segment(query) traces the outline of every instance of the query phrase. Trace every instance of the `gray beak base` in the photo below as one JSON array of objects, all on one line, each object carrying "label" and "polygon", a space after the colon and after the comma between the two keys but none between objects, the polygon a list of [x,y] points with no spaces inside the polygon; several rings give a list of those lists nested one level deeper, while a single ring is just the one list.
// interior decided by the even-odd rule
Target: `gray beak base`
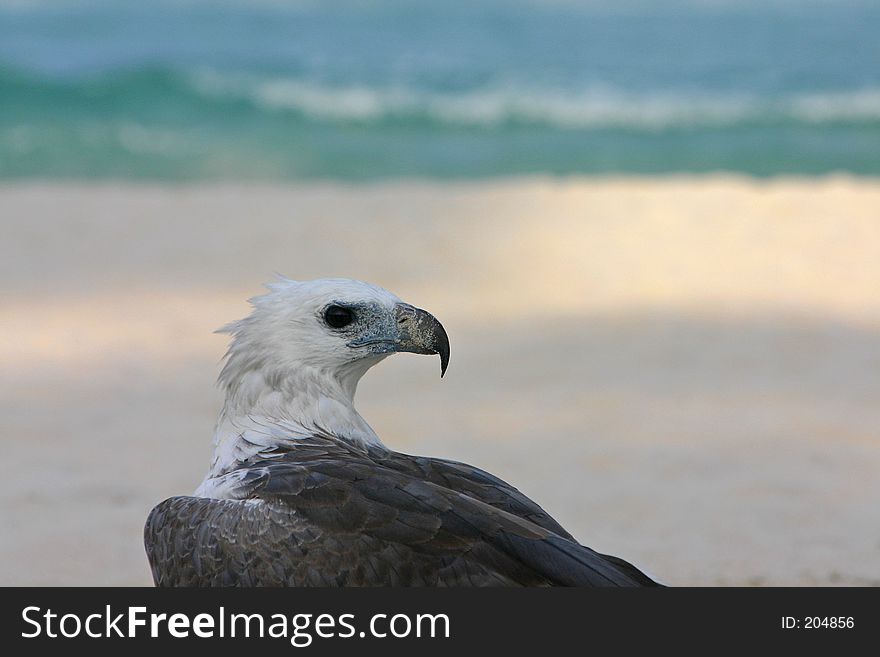
[{"label": "gray beak base", "polygon": [[431,355],[436,354],[440,356],[441,364],[441,379],[445,373],[449,362],[450,348],[447,334],[441,323],[432,315],[428,312],[410,305],[401,303],[397,305],[396,313],[399,335],[397,346],[397,351]]}]

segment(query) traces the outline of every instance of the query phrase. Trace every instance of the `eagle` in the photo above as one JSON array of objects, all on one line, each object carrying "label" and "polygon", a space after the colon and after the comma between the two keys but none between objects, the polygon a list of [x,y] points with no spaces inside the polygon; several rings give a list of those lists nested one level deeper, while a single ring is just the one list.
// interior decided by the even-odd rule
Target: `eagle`
[{"label": "eagle", "polygon": [[542,508],[511,485],[481,469],[451,460],[409,455],[387,448],[354,406],[357,383],[370,368],[398,351],[440,356],[441,378],[449,364],[450,348],[446,330],[432,314],[404,302],[389,291],[364,282],[345,279],[300,281],[278,278],[264,295],[251,299],[251,315],[219,330],[233,336],[218,380],[226,399],[216,425],[210,470],[193,495],[171,497],[153,508],[144,527],[145,546],[155,585],[162,587],[309,587],[658,586],[656,582],[628,562],[584,547]]}]

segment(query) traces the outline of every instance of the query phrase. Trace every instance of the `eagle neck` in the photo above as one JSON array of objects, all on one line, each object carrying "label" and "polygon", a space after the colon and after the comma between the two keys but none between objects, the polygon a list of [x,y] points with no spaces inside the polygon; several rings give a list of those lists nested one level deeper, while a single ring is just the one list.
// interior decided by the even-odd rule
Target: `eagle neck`
[{"label": "eagle neck", "polygon": [[214,453],[210,476],[219,476],[236,468],[246,461],[281,448],[294,451],[299,441],[317,436],[346,442],[359,447],[383,446],[377,435],[355,408],[354,397],[358,383],[366,368],[354,366],[333,372],[304,365],[291,372],[280,373],[265,367],[247,372],[226,382],[226,400],[217,422],[214,437]]}]

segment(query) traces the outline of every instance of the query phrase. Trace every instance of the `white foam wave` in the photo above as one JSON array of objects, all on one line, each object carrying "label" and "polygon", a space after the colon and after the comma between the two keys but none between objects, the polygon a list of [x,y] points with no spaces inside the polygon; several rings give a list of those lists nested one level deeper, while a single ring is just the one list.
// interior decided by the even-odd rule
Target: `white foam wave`
[{"label": "white foam wave", "polygon": [[675,94],[671,93],[635,94],[598,86],[577,92],[500,85],[461,92],[435,92],[399,85],[372,87],[362,85],[334,86],[301,79],[222,76],[212,73],[201,73],[193,78],[198,90],[205,94],[240,97],[270,111],[296,111],[316,120],[368,122],[399,118],[423,118],[445,124],[490,127],[512,122],[549,125],[561,128],[623,128],[658,130],[679,127],[718,127],[765,120],[791,120],[810,123],[824,123],[880,120],[880,89],[865,89],[848,92],[794,95],[777,100],[744,95]]},{"label": "white foam wave", "polygon": [[823,123],[841,121],[871,121],[880,119],[880,89],[862,89],[855,92],[831,94],[815,94],[798,97],[791,101],[791,112],[793,116],[807,122],[816,123]]}]

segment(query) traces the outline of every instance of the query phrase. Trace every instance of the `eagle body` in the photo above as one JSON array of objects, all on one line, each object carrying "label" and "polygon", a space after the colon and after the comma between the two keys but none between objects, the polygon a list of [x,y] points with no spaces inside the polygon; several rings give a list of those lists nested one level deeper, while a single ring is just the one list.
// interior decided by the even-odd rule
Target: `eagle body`
[{"label": "eagle body", "polygon": [[[331,280],[306,283],[284,281],[255,302],[252,317],[229,327],[235,336],[221,377],[228,399],[218,422],[212,468],[195,495],[171,497],[152,509],[145,527],[145,546],[156,586],[401,586],[460,587],[483,586],[651,586],[657,583],[625,561],[582,546],[537,504],[507,483],[478,468],[453,461],[402,454],[386,448],[352,407],[356,382],[368,368],[393,351],[440,354],[444,371],[449,351],[445,332],[431,315],[403,303],[386,291],[354,281]],[[326,366],[316,366],[316,354],[300,344],[285,352],[282,343],[305,333],[299,323],[322,322],[326,340],[315,329],[311,337]],[[338,308],[356,308],[349,324],[363,323],[335,341],[347,315]],[[282,330],[281,341],[269,339]]]}]

